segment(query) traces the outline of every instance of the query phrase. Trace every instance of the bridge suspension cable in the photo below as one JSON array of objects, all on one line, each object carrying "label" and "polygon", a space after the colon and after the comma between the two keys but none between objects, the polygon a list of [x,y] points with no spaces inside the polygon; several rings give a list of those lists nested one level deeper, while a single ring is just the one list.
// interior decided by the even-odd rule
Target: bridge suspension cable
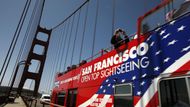
[{"label": "bridge suspension cable", "polygon": [[2,85],[2,82],[3,80],[8,67],[11,59],[12,57],[12,55],[14,51],[16,45],[19,37],[20,35],[21,30],[23,26],[25,19],[31,3],[31,0],[27,0],[24,7],[23,11],[21,15],[21,17],[19,21],[18,25],[14,34],[13,38],[11,42],[11,44],[6,55],[3,65],[0,72],[0,76],[2,75],[0,82],[0,85]]},{"label": "bridge suspension cable", "polygon": [[66,28],[64,28],[66,26],[64,22],[63,30],[63,33],[61,34],[62,36],[62,40],[63,42],[61,48],[60,46],[61,53],[60,51],[60,56],[58,64],[58,70],[57,71],[61,72],[61,64],[63,56],[65,46],[66,38],[67,40],[66,36],[64,36],[66,32]]},{"label": "bridge suspension cable", "polygon": [[113,5],[112,12],[112,35],[114,33],[115,21],[115,0],[111,1],[113,2],[112,5]]},{"label": "bridge suspension cable", "polygon": [[75,34],[73,47],[72,52],[70,65],[72,65],[74,53],[75,46],[76,44],[76,40],[79,27],[80,16],[81,14],[81,8],[79,11],[77,23],[76,28]]},{"label": "bridge suspension cable", "polygon": [[94,51],[95,45],[95,39],[97,26],[98,15],[99,5],[99,0],[97,0],[96,12],[95,21],[94,28],[93,37],[92,48],[91,59],[93,60]]},{"label": "bridge suspension cable", "polygon": [[64,20],[59,24],[51,29],[55,29],[64,23],[72,16],[77,12],[84,6],[87,4],[85,3],[87,3],[91,0],[87,0],[80,6],[71,14]]},{"label": "bridge suspension cable", "polygon": [[[62,33],[61,31],[60,36],[58,42],[58,50],[57,59],[55,63],[56,63],[55,68],[54,72],[55,71],[58,72],[59,71],[58,66],[59,66],[59,62],[60,58],[58,58],[62,55],[61,54],[62,49],[61,51],[62,46],[62,42],[64,38],[63,33],[65,32]],[[64,30],[63,29],[63,31],[64,31]]]},{"label": "bridge suspension cable", "polygon": [[65,37],[63,43],[63,47],[61,47],[62,49],[61,56],[59,64],[59,66],[58,70],[61,71],[61,65],[63,61],[64,56],[63,58],[64,54],[65,51],[64,51],[66,47],[66,43],[67,39],[68,35],[67,37],[69,27],[66,22],[65,24],[64,22],[64,27],[63,28],[64,32],[63,37]]},{"label": "bridge suspension cable", "polygon": [[[36,11],[39,11],[38,4],[39,6],[39,1],[35,1],[34,9],[33,10],[31,14],[31,17],[30,17],[28,25],[29,25],[26,30],[24,38],[23,38],[21,46],[17,57],[16,62],[14,66],[13,72],[12,72],[8,86],[11,84],[13,76],[16,70],[16,67],[19,61],[24,60],[26,59],[25,54],[26,56],[26,50],[27,50],[29,51],[27,47],[28,43],[28,41],[31,41],[30,32],[31,34],[31,29],[32,29],[35,27],[30,25],[33,25],[34,22],[33,22],[36,17]],[[43,4],[44,6],[44,1]],[[22,75],[17,75],[20,76]],[[18,78],[20,78],[19,76]],[[18,80],[17,82],[19,82]],[[31,0],[30,1],[31,3]],[[41,18],[41,15],[40,16]]]},{"label": "bridge suspension cable", "polygon": [[80,52],[79,59],[79,64],[81,61],[81,59],[83,47],[84,39],[86,27],[88,14],[88,10],[89,4],[87,4],[86,9],[85,16],[83,29],[82,36],[82,40],[80,48]]},{"label": "bridge suspension cable", "polygon": [[[13,72],[12,72],[8,86],[10,85],[14,74],[16,69],[17,64],[19,61],[20,59],[21,61],[21,56],[23,55],[25,48],[26,50],[25,46],[27,45],[27,41],[29,37],[29,32],[31,28],[32,27],[27,27],[27,29],[24,37],[22,41],[21,48],[20,47],[19,53],[17,57],[16,62],[14,66]],[[32,22],[35,16],[35,12],[37,8],[38,3],[37,0],[34,7],[34,11],[33,9],[32,14],[29,21],[28,25],[32,25]],[[31,0],[30,1],[31,3]]]},{"label": "bridge suspension cable", "polygon": [[[67,22],[67,24],[65,21],[64,26],[65,24],[64,28],[65,26],[64,31],[64,35],[63,35],[65,38],[63,42],[63,47],[60,48],[60,51],[62,49],[60,61],[58,64],[60,67],[59,66],[58,70],[61,70],[61,65],[63,62],[63,58],[66,58],[64,57],[63,57],[65,52],[66,52],[66,45],[68,37],[69,30],[70,24],[70,18]],[[55,70],[54,72],[59,72]],[[64,59],[64,61],[65,61],[65,60]]]},{"label": "bridge suspension cable", "polygon": [[[59,43],[57,49],[61,51],[57,51],[58,55],[55,56],[55,61],[53,65],[53,67],[50,74],[52,74],[48,77],[50,77],[49,81],[50,85],[46,88],[49,89],[50,91],[50,89],[53,85],[52,86],[53,80],[55,76],[51,76],[57,74],[58,71],[65,70],[65,69],[67,65],[66,63],[70,64],[69,65],[73,63],[74,51],[76,47],[76,43],[78,32],[80,27],[79,26],[81,14],[81,11],[82,7],[86,6],[86,4],[91,0],[87,0],[78,8],[70,15],[63,21],[59,24],[51,29],[53,30],[53,31],[61,29],[65,31],[63,32],[65,33],[61,34],[64,39],[62,38],[61,42],[62,46],[59,46]],[[75,33],[71,33],[74,31],[74,22],[76,15],[77,11],[78,13],[78,18],[76,22],[76,28]],[[69,62],[67,60],[68,54],[69,56],[68,50],[71,50],[71,58]],[[74,40],[72,45],[70,42],[71,42],[71,36],[75,39]],[[75,34],[75,36],[73,37],[72,35]],[[71,18],[73,18],[72,20],[71,22]]]},{"label": "bridge suspension cable", "polygon": [[[51,72],[49,76],[49,80],[48,78],[49,81],[48,82],[49,84],[47,88],[48,88],[49,91],[51,87],[52,89],[52,83],[54,82],[53,79],[54,79],[56,74],[55,69],[56,63],[57,57],[58,59],[58,55],[57,54],[51,55],[50,53],[51,56],[48,57],[53,59],[50,59],[51,61],[51,64],[49,65],[52,65],[50,72]],[[59,44],[56,39],[59,39],[57,38],[52,38],[51,41],[55,41],[55,45],[53,46],[58,47],[59,45]],[[56,54],[58,52],[58,49],[54,49],[56,48],[52,49]],[[56,30],[53,30],[52,34],[56,34]],[[55,61],[53,61],[51,60],[55,60]]]},{"label": "bridge suspension cable", "polygon": [[65,59],[66,57],[64,65],[64,69],[65,71],[66,64],[68,57],[69,49],[71,41],[72,32],[73,30],[73,26],[74,22],[75,14],[72,16],[73,18],[71,22],[70,35],[69,34],[68,46],[66,51],[66,55]]},{"label": "bridge suspension cable", "polygon": [[[66,31],[66,35],[65,33],[66,39],[64,49],[64,51],[62,51],[67,53],[66,50],[67,49],[66,46],[67,39],[70,39],[68,38],[69,32],[69,30],[71,22],[70,17],[68,20],[67,30]],[[64,66],[63,69],[64,71],[66,66],[67,65],[62,65]],[[66,64],[66,60],[64,60],[64,64]],[[65,59],[67,58],[65,57],[64,57]],[[65,55],[66,57],[66,54]],[[63,62],[63,59],[62,60]]]}]

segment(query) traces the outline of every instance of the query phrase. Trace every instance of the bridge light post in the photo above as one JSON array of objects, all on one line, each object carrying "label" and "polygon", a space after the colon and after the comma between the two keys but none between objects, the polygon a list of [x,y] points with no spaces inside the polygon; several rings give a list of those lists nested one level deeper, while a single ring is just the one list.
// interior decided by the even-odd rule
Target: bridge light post
[{"label": "bridge light post", "polygon": [[14,83],[18,72],[18,70],[21,64],[22,65],[27,65],[28,66],[32,63],[27,63],[27,61],[25,60],[18,62],[18,64],[17,64],[15,72],[11,83],[10,88],[8,92],[7,97],[9,99],[11,92],[13,88]]}]

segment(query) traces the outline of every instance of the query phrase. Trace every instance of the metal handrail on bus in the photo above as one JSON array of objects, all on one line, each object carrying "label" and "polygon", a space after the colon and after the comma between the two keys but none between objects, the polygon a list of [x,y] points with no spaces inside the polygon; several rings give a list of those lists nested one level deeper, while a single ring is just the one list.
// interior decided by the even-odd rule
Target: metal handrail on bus
[{"label": "metal handrail on bus", "polygon": [[[142,31],[141,26],[144,19],[148,16],[152,14],[158,10],[172,2],[174,1],[172,0],[164,0],[162,3],[151,10],[144,14],[144,15],[139,17],[137,21],[138,21],[137,28],[137,38],[142,35],[146,34],[147,32],[144,33],[144,34],[140,32]],[[178,19],[187,15],[190,15],[190,11],[186,11],[186,12],[181,13],[181,15],[173,17],[171,21],[166,22],[161,25],[162,26],[163,26],[173,21],[174,20]],[[156,27],[156,28],[149,31],[149,32],[154,30],[158,28],[159,27],[161,26]],[[181,8],[180,6],[179,9]]]},{"label": "metal handrail on bus", "polygon": [[[100,49],[102,50],[92,56],[84,60],[86,60],[87,61],[94,58],[95,57],[100,54],[102,55],[105,54],[101,52],[106,52],[107,53],[113,50],[114,48],[114,46],[110,46],[110,47],[104,49]],[[133,41],[133,37],[137,34],[135,33],[129,36],[128,37],[128,38],[132,38],[131,41],[132,39]],[[118,44],[123,43],[126,39],[122,40],[116,44]]]},{"label": "metal handrail on bus", "polygon": [[[95,57],[104,55],[104,53],[107,53],[113,50],[114,48],[114,46],[110,46],[110,47],[103,49],[102,49],[97,53],[90,57],[83,60],[87,62],[93,60]],[[61,76],[61,75],[73,70],[72,68],[69,70],[67,70],[63,72],[58,72],[57,75],[60,76]],[[133,40],[135,35],[137,34],[135,33],[133,34],[132,34],[129,36],[127,37],[131,40],[129,42]],[[119,44],[125,41],[125,40],[126,39],[122,40],[116,44]],[[83,65],[84,64],[81,65],[80,63],[76,65],[77,67],[76,68]],[[125,44],[125,43],[124,42],[124,44]],[[71,66],[72,66],[72,65],[71,64]],[[74,69],[75,69],[75,68],[74,67]]]},{"label": "metal handrail on bus", "polygon": [[156,11],[167,5],[171,2],[173,1],[171,0],[164,0],[162,3],[157,6],[146,13],[142,16],[140,16],[137,20],[137,38],[138,38],[142,35],[141,32],[142,31],[141,28],[142,22],[145,18],[146,17],[152,14]]},{"label": "metal handrail on bus", "polygon": [[[114,46],[110,46],[110,47],[103,49],[102,49],[97,53],[90,57],[84,60],[88,61],[92,59],[98,55],[103,55],[105,51],[107,53],[113,50],[114,48]],[[135,33],[129,36],[128,37],[128,38],[132,38],[131,41],[132,39],[133,41],[133,37],[137,34]],[[126,39],[119,41],[117,44],[123,43]],[[129,40],[129,42],[130,42],[130,41]]]}]

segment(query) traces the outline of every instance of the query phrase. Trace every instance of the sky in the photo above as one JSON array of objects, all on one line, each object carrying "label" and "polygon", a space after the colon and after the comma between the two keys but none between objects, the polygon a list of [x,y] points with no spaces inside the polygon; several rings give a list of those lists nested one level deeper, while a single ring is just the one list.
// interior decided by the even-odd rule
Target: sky
[{"label": "sky", "polygon": [[[0,67],[2,67],[5,57],[11,42],[20,18],[25,4],[26,2],[26,0],[18,0],[14,1],[10,0],[1,0],[0,3],[0,15],[1,13],[0,22],[0,50],[1,48],[0,57]],[[57,1],[51,0],[46,0],[45,3],[44,9],[40,25],[43,27],[50,29],[58,24],[64,19],[73,11],[74,11],[77,6],[81,4],[84,0],[71,0],[73,1],[67,0],[55,0]],[[3,85],[7,85],[12,71],[15,63],[16,57],[18,53],[18,51],[14,51],[13,56],[11,59],[11,62],[9,66],[7,71],[8,71],[5,76],[6,79],[3,81]],[[30,15],[27,15],[23,28],[21,32],[21,36],[19,37],[19,41],[21,42],[22,39],[25,33],[29,19],[31,14],[29,14]],[[31,4],[31,8],[29,11],[29,13],[31,13],[33,7],[35,2],[35,0],[32,0]],[[20,43],[18,43],[17,44],[15,50],[18,50],[20,45]]]},{"label": "sky", "polygon": [[[40,25],[48,29],[53,29],[52,35],[49,48],[45,66],[40,86],[40,92],[49,92],[51,89],[55,72],[64,72],[65,69],[72,64],[79,64],[80,55],[80,50],[82,54],[81,59],[85,59],[90,57],[92,52],[93,43],[94,41],[94,45],[93,54],[98,53],[101,49],[111,47],[110,40],[113,32],[112,27],[115,29],[120,28],[124,29],[128,35],[134,34],[137,29],[137,18],[158,4],[162,0],[115,0],[115,5],[114,25],[112,24],[113,20],[113,0],[99,0],[99,5],[97,17],[97,21],[95,20],[96,14],[97,0],[91,0],[89,4],[86,22],[86,26],[84,31],[85,16],[87,7],[87,4],[81,9],[80,18],[79,17],[79,12],[78,12],[68,20],[66,22],[55,28],[54,27],[59,24],[65,19],[86,0],[45,0],[45,4]],[[0,0],[0,15],[1,13],[0,22],[0,60],[0,67],[2,67],[3,61],[5,57],[9,47],[21,15],[26,0]],[[14,66],[18,51],[15,51],[12,59],[6,74],[6,79],[3,81],[5,86],[8,82]],[[21,41],[25,33],[30,16],[31,15],[26,16],[26,21],[23,27],[19,41]],[[25,84],[26,89],[30,87],[31,81],[27,81]],[[84,34],[84,43],[81,50],[82,37]],[[16,50],[19,50],[20,42],[16,45]],[[31,8],[35,5],[34,4],[34,0],[32,0]],[[75,35],[77,34],[75,44],[74,41]],[[77,27],[77,21],[79,19],[78,29]],[[73,53],[73,59],[71,62],[72,56]],[[30,9],[30,13],[33,9]],[[93,38],[95,32],[95,36],[93,40]],[[74,46],[74,50],[72,54],[72,52]],[[149,20],[154,20],[154,18]],[[74,32],[79,31],[76,33]]]},{"label": "sky", "polygon": [[[25,3],[24,0],[19,0],[18,2],[12,3],[11,2],[13,1],[7,0],[1,0],[0,3],[0,15],[1,13],[0,22],[0,33],[1,31],[0,35],[1,39],[0,40],[0,50],[1,48],[0,57],[1,61],[0,62],[0,66],[2,67],[5,57],[11,42],[15,31],[16,31],[16,28],[19,21],[19,19],[21,15],[21,13]],[[13,63],[10,64],[11,67],[8,67],[8,69],[10,73],[8,74],[9,76],[11,72],[13,67]],[[11,63],[12,61],[14,62],[16,54],[15,56],[14,54],[14,58],[12,58]],[[5,85],[6,83],[7,85],[7,81],[10,79],[6,79]],[[17,49],[19,48],[16,45]]]}]

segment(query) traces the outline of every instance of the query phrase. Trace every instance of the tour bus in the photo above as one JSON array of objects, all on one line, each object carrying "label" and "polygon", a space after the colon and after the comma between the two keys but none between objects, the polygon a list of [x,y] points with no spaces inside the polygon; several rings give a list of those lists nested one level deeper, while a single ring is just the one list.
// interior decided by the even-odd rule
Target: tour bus
[{"label": "tour bus", "polygon": [[88,62],[81,64],[78,66],[63,74],[58,74],[55,79],[55,86],[52,91],[51,103],[68,107],[190,107],[190,14],[187,12],[172,18],[172,19],[164,23],[153,23],[157,25],[152,29],[149,28],[152,26],[146,23],[150,30],[147,32],[143,32],[143,22],[145,18],[147,18],[175,0],[163,0],[163,2],[142,16],[138,18],[138,22],[137,37],[130,40],[130,42],[123,44],[118,48],[110,51]]}]

